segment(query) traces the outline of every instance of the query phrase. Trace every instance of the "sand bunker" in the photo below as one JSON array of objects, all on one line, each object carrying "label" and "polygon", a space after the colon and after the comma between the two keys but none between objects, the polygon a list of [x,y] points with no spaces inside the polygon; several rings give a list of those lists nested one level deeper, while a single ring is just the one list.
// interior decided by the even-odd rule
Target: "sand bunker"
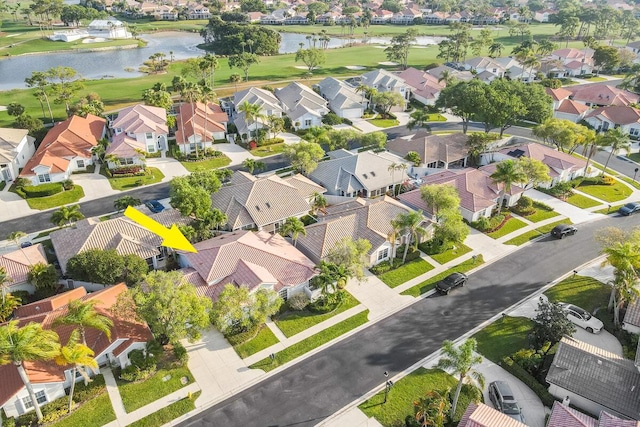
[{"label": "sand bunker", "polygon": [[344,67],[350,70],[362,70],[366,68],[364,66],[354,65],[349,65]]},{"label": "sand bunker", "polygon": [[379,65],[390,66],[397,66],[398,64],[398,63],[390,61],[385,61],[381,62],[378,62]]},{"label": "sand bunker", "polygon": [[[295,66],[296,69],[306,70],[310,69],[306,66]],[[321,68],[319,67],[312,67],[312,70],[315,70]]]}]

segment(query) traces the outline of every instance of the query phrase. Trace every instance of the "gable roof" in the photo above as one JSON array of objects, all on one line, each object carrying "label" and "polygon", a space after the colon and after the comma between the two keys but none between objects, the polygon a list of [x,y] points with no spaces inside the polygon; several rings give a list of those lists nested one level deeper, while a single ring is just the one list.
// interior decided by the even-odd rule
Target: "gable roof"
[{"label": "gable roof", "polygon": [[526,427],[526,425],[482,403],[475,403],[471,402],[459,422],[458,427]]},{"label": "gable roof", "polygon": [[572,95],[572,92],[566,89],[561,87],[559,88],[551,88],[547,87],[546,86],[545,91],[554,101],[559,101],[567,98]]},{"label": "gable roof", "polygon": [[284,112],[278,100],[273,93],[264,89],[253,87],[249,88],[235,93],[233,100],[236,110],[240,105],[246,101],[251,104],[259,104],[263,110],[268,110],[270,109],[275,111]]},{"label": "gable roof", "polygon": [[0,267],[4,268],[9,277],[8,286],[27,282],[27,277],[30,267],[39,263],[48,264],[43,246],[39,243],[29,247],[20,249],[0,255]]},{"label": "gable roof", "polygon": [[576,101],[569,99],[563,99],[555,111],[564,113],[568,114],[579,115],[591,109],[587,106],[586,105]]},{"label": "gable roof", "polygon": [[546,381],[608,408],[615,412],[637,420],[640,416],[640,403],[634,390],[638,390],[640,386],[640,374],[632,361],[604,350],[571,338],[564,337],[560,342],[552,364],[547,374]]},{"label": "gable roof", "polygon": [[314,193],[318,193],[322,194],[327,191],[324,187],[320,186],[303,175],[298,173],[283,179],[288,184],[293,186],[298,189],[299,193],[304,197],[307,198],[311,197]]},{"label": "gable roof", "polygon": [[105,152],[108,155],[112,154],[120,158],[138,157],[142,155],[138,151],[146,152],[146,144],[134,138],[130,137],[124,132],[123,132],[113,137]]},{"label": "gable roof", "polygon": [[607,106],[603,107],[600,107],[587,114],[586,117],[596,117],[601,116],[618,125],[626,125],[640,122],[640,109],[635,108],[628,106]]},{"label": "gable roof", "polygon": [[601,412],[598,419],[592,417],[582,413],[568,406],[565,406],[556,400],[553,405],[552,411],[548,421],[546,427],[636,427],[640,426],[640,422],[632,420],[624,420],[610,414],[605,411]]},{"label": "gable roof", "polygon": [[228,115],[224,113],[219,105],[212,103],[205,104],[200,102],[194,103],[185,103],[181,105],[177,118],[176,131],[176,143],[181,144],[190,143],[189,138],[195,135],[199,135],[202,141],[211,141],[213,132],[226,132],[226,127],[225,123],[228,122]]},{"label": "gable roof", "polygon": [[575,171],[586,167],[586,163],[583,159],[577,158],[569,154],[561,152],[550,147],[536,143],[523,144],[525,145],[509,147],[498,152],[517,158],[524,156],[541,161],[551,169],[551,173],[560,173],[565,170]]},{"label": "gable roof", "polygon": [[477,57],[469,59],[464,63],[474,69],[483,68],[483,69],[494,68],[504,71],[506,69],[501,64],[492,58],[488,57]]},{"label": "gable roof", "polygon": [[438,161],[448,163],[468,157],[468,149],[466,144],[468,139],[468,135],[461,133],[456,133],[444,135],[435,135],[423,130],[418,132],[409,139],[400,137],[388,142],[387,147],[388,150],[404,158],[408,152],[413,151],[418,153],[421,159],[423,164],[427,164]]},{"label": "gable roof", "polygon": [[29,130],[24,129],[0,128],[0,162],[4,162],[9,163],[14,161],[18,154],[16,150],[18,146],[25,137],[31,140],[35,139],[27,135]]},{"label": "gable roof", "polygon": [[627,106],[632,103],[638,103],[640,99],[640,96],[628,91],[616,88],[617,87],[607,84],[600,84],[597,83],[593,84],[581,85],[567,88],[572,92],[572,99],[585,103],[588,103],[600,105],[622,105]]},{"label": "gable roof", "polygon": [[363,84],[370,87],[386,89],[387,90],[392,90],[393,88],[406,86],[404,79],[395,74],[383,69],[378,69],[369,72],[362,75],[361,80]]},{"label": "gable roof", "polygon": [[438,82],[438,78],[433,76],[430,74],[412,67],[409,67],[398,74],[398,76],[405,80],[407,85],[411,86],[413,94],[420,96],[426,99],[436,99],[441,90],[447,85],[443,82]]},{"label": "gable roof", "polygon": [[119,128],[126,132],[135,134],[153,132],[157,134],[168,134],[168,128],[166,124],[167,116],[165,108],[150,106],[139,104],[133,106],[125,108],[119,112],[117,117],[112,123],[110,127],[114,129]]},{"label": "gable roof", "polygon": [[332,77],[328,77],[318,83],[318,87],[325,98],[328,99],[330,105],[333,110],[350,109],[355,108],[359,109],[363,108],[363,104],[364,100],[363,95],[357,93],[354,88],[345,82]]},{"label": "gable roof", "polygon": [[293,82],[283,88],[275,89],[275,95],[282,103],[287,111],[287,114],[293,121],[306,114],[314,115],[319,117],[328,111],[326,100],[312,90],[308,87],[297,82]]}]

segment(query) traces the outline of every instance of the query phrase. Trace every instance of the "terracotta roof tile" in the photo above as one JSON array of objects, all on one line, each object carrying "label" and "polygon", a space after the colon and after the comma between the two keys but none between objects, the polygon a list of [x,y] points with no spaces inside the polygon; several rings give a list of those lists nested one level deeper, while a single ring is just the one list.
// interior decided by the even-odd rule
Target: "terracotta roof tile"
[{"label": "terracotta roof tile", "polygon": [[563,405],[556,400],[553,405],[552,411],[547,424],[546,427],[598,427],[598,420],[597,420],[574,409]]},{"label": "terracotta roof tile", "polygon": [[140,157],[141,155],[138,151],[146,152],[146,147],[144,143],[137,140],[137,139],[130,137],[124,132],[113,137],[111,142],[105,151],[107,155],[111,154],[115,155],[119,158]]},{"label": "terracotta roof tile", "polygon": [[467,409],[463,415],[457,427],[526,427],[526,425],[482,403],[470,403]]},{"label": "terracotta roof tile", "polygon": [[212,141],[211,133],[226,132],[226,125],[229,120],[227,114],[223,112],[219,105],[212,103],[208,103],[205,110],[205,104],[197,102],[192,105],[189,103],[182,104],[177,118],[176,131],[176,140],[178,144],[186,144],[193,135],[197,135],[204,141]]},{"label": "terracotta roof tile", "polygon": [[8,286],[27,282],[27,275],[31,266],[39,263],[48,264],[43,246],[40,243],[26,248],[22,248],[18,250],[0,255],[0,267],[4,267],[4,268],[10,279],[8,283]]},{"label": "terracotta roof tile", "polygon": [[557,101],[565,99],[572,95],[572,92],[564,88],[560,87],[561,88],[545,88],[546,93],[550,96],[551,96],[554,101]]},{"label": "terracotta roof tile", "polygon": [[110,127],[114,129],[118,128],[122,129],[125,133],[130,132],[135,134],[152,132],[158,134],[168,134],[168,129],[166,124],[167,116],[165,108],[138,104],[119,111],[117,118],[112,123]]},{"label": "terracotta roof tile", "polygon": [[622,105],[627,106],[632,103],[638,103],[640,99],[640,96],[628,91],[620,89],[605,83],[601,84],[595,83],[596,84],[591,84],[575,86],[567,88],[572,92],[572,99],[584,103],[588,103],[598,105]]},{"label": "terracotta roof tile", "polygon": [[569,114],[580,115],[586,111],[590,110],[590,107],[586,106],[586,105],[570,99],[564,99],[555,111]]},{"label": "terracotta roof tile", "polygon": [[635,108],[628,106],[606,106],[604,107],[600,107],[589,113],[586,117],[596,117],[601,116],[618,125],[626,125],[636,123],[640,123],[640,109]]}]

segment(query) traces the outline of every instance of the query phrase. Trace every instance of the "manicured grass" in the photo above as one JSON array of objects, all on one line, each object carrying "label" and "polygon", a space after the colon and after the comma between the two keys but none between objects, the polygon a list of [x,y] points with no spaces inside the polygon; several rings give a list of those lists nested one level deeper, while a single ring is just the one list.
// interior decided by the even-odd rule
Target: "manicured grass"
[{"label": "manicured grass", "polygon": [[566,202],[573,205],[584,209],[600,205],[601,203],[580,194],[573,194],[566,199]]},{"label": "manicured grass", "polygon": [[84,403],[80,407],[76,409],[67,417],[53,424],[48,424],[48,426],[53,427],[100,427],[116,419],[108,393],[106,391],[98,396]]},{"label": "manicured grass", "polygon": [[494,363],[499,363],[504,358],[523,348],[528,348],[529,345],[527,337],[528,332],[532,329],[533,323],[530,319],[523,317],[513,317],[507,316],[497,320],[472,336],[477,340],[478,346],[478,352]]},{"label": "manicured grass", "polygon": [[618,205],[611,205],[611,207],[606,207],[592,212],[596,213],[599,213],[607,215],[608,214],[617,213],[618,211],[625,204],[620,204]]},{"label": "manicured grass", "polygon": [[201,390],[192,395],[190,399],[186,397],[167,406],[129,425],[133,427],[156,427],[164,425],[177,418],[195,409],[195,402],[201,393]]},{"label": "manicured grass", "polygon": [[375,126],[383,128],[387,128],[397,126],[399,125],[399,121],[395,119],[372,119],[368,120],[368,122]]},{"label": "manicured grass", "polygon": [[463,244],[455,245],[455,246],[440,254],[431,255],[429,256],[440,264],[445,264],[473,250],[467,246]]},{"label": "manicured grass", "polygon": [[249,151],[253,155],[259,157],[265,157],[281,153],[286,145],[285,143],[277,143],[279,144],[274,144],[257,148]]},{"label": "manicured grass", "polygon": [[275,354],[275,359],[266,358],[251,365],[250,368],[255,369],[262,369],[266,372],[270,371],[340,336],[364,324],[368,321],[369,310],[366,310],[305,339]]},{"label": "manicured grass", "polygon": [[609,299],[611,288],[599,281],[591,277],[576,275],[565,279],[545,292],[545,294],[551,302],[565,302],[574,304],[590,312],[597,308],[607,304]]},{"label": "manicured grass", "polygon": [[444,122],[448,120],[442,115],[438,113],[434,113],[436,114],[429,114],[428,117],[427,121],[430,122]]},{"label": "manicured grass", "polygon": [[377,277],[390,287],[394,288],[433,269],[434,267],[426,261],[420,258],[408,262],[396,269],[381,274]]},{"label": "manicured grass", "polygon": [[532,222],[539,222],[559,215],[558,213],[552,210],[548,210],[541,206],[539,202],[534,202],[533,206],[537,211],[533,214],[525,217],[523,217]]},{"label": "manicured grass", "polygon": [[487,233],[487,235],[495,239],[497,239],[517,230],[526,226],[526,223],[516,218],[512,217],[499,229],[491,233]]},{"label": "manicured grass", "polygon": [[[445,392],[448,388],[454,392],[457,382],[454,377],[439,369],[426,369],[421,367],[394,383],[387,396],[387,402],[384,404],[384,389],[357,407],[369,417],[373,417],[385,427],[394,427],[403,425],[406,417],[415,415],[414,402],[425,395],[429,391]],[[460,395],[454,421],[458,421],[466,409],[472,398],[468,393],[468,388],[464,387]]]},{"label": "manicured grass", "polygon": [[203,168],[207,170],[220,168],[228,165],[231,163],[231,159],[225,155],[201,161],[191,162],[182,161],[181,163],[189,172],[193,172],[199,168]]},{"label": "manicured grass", "polygon": [[41,232],[36,236],[33,238],[36,239],[49,236],[49,234],[53,232],[58,230],[60,228],[55,228],[57,229],[53,229],[46,231]]},{"label": "manicured grass", "polygon": [[164,177],[164,175],[158,168],[148,167],[147,172],[144,176],[122,177],[121,178],[115,177],[109,178],[109,183],[114,190],[124,191],[141,186],[161,182]]},{"label": "manicured grass", "polygon": [[541,232],[540,234],[537,230],[531,230],[527,232],[526,232],[507,241],[503,243],[509,245],[514,245],[518,246],[523,244],[536,238],[541,236]]},{"label": "manicured grass", "polygon": [[603,77],[597,76],[591,76],[593,77],[585,78],[581,78],[581,80],[585,80],[591,82],[598,82],[607,81],[607,79]]},{"label": "manicured grass", "polygon": [[484,263],[482,255],[478,255],[475,260],[475,261],[471,258],[418,284],[402,292],[401,295],[409,295],[417,297],[435,288],[436,284],[450,274],[454,272],[458,272],[465,273]]},{"label": "manicured grass", "polygon": [[6,184],[6,181],[0,181],[0,191],[1,191],[5,188]]},{"label": "manicured grass", "polygon": [[624,200],[632,194],[632,189],[616,180],[614,185],[584,185],[588,181],[584,181],[577,189],[578,190],[609,203]]},{"label": "manicured grass", "polygon": [[238,345],[234,346],[234,349],[239,356],[244,359],[255,353],[278,343],[279,341],[268,326],[264,325],[263,326],[254,338]]},{"label": "manicured grass", "polygon": [[82,187],[78,185],[74,185],[73,189],[56,194],[52,196],[36,198],[27,198],[26,201],[32,209],[44,210],[76,202],[80,200],[85,195]]},{"label": "manicured grass", "polygon": [[290,337],[295,335],[338,314],[343,312],[358,305],[359,301],[350,294],[345,291],[345,298],[340,305],[335,310],[323,314],[315,313],[306,309],[301,311],[295,311],[291,310],[286,312],[274,319],[275,323],[285,336]]},{"label": "manicured grass", "polygon": [[[155,375],[145,381],[134,383],[118,380],[118,386],[125,409],[129,413],[175,391],[185,386],[181,382],[181,377],[188,377],[188,384],[194,381],[193,376],[186,366],[173,369],[159,369]],[[169,375],[172,377],[167,381],[163,381],[163,377]]]},{"label": "manicured grass", "polygon": [[632,160],[638,163],[640,163],[640,152],[635,152],[637,153],[630,153],[627,157]]},{"label": "manicured grass", "polygon": [[546,234],[550,233],[552,229],[556,226],[560,224],[573,224],[571,220],[568,218],[567,218],[547,224],[536,229],[540,234]]}]

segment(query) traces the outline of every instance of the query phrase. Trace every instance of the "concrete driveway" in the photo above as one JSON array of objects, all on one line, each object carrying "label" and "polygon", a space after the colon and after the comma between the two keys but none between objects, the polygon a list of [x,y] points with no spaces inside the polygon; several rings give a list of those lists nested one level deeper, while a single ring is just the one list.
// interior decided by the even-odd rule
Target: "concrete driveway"
[{"label": "concrete driveway", "polygon": [[162,182],[166,182],[172,179],[177,176],[181,176],[189,174],[187,170],[178,160],[171,158],[149,158],[146,162],[148,167],[154,167],[160,170],[164,175]]},{"label": "concrete driveway", "polygon": [[552,207],[558,213],[567,217],[575,224],[602,218],[604,217],[604,215],[591,212],[585,210],[577,207],[534,189],[529,189],[525,194],[533,200],[539,201]]},{"label": "concrete driveway", "polygon": [[242,164],[245,159],[249,158],[258,159],[258,157],[251,155],[249,151],[234,143],[226,143],[222,144],[215,144],[214,149],[219,151],[223,153],[231,159],[230,165],[238,165]]},{"label": "concrete driveway", "polygon": [[[121,193],[121,192],[113,189],[110,184],[107,178],[99,174],[99,170],[96,166],[96,173],[78,174],[72,175],[71,178],[75,184],[79,185],[84,189],[85,196],[80,199],[81,202],[102,198],[106,196]],[[100,167],[104,167],[101,164]]]}]

